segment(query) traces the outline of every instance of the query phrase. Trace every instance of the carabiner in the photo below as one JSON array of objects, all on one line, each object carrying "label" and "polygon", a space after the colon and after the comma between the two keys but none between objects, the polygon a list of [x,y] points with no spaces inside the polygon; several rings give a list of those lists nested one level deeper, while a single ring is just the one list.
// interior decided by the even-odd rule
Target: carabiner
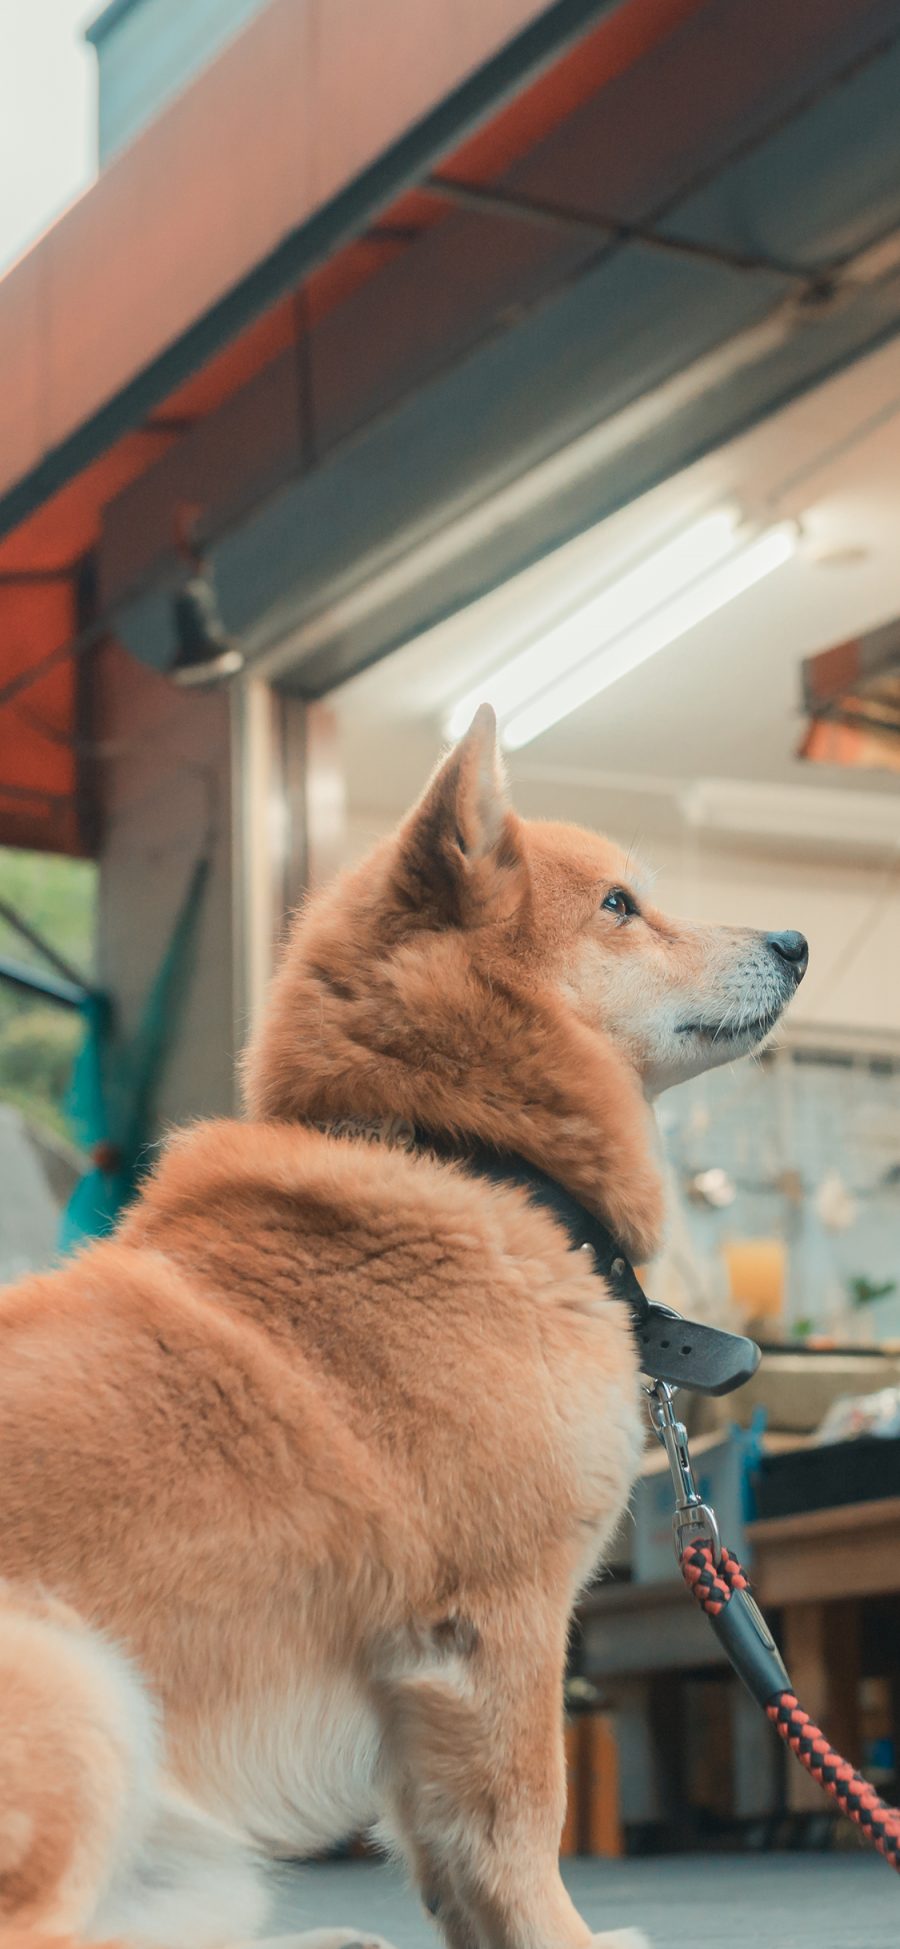
[{"label": "carabiner", "polygon": [[713,1553],[716,1562],[721,1552],[721,1541],[714,1511],[700,1498],[694,1479],[686,1427],[676,1417],[673,1404],[675,1390],[666,1382],[657,1380],[645,1390],[649,1398],[651,1423],[667,1454],[675,1495],[676,1508],[673,1517],[673,1539],[676,1557],[680,1565],[687,1548],[694,1543],[708,1544]]}]

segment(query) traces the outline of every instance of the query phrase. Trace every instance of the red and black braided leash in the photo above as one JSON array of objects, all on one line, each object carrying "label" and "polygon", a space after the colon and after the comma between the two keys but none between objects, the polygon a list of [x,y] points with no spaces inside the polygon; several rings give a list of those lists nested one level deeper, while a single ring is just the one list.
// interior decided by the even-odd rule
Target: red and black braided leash
[{"label": "red and black braided leash", "polygon": [[768,1630],[750,1594],[749,1581],[736,1558],[723,1548],[717,1559],[710,1545],[699,1541],[686,1547],[681,1568],[689,1589],[711,1621],[729,1656],[787,1745],[814,1779],[898,1873],[900,1869],[900,1812],[883,1801],[872,1786],[834,1750],[797,1701]]}]

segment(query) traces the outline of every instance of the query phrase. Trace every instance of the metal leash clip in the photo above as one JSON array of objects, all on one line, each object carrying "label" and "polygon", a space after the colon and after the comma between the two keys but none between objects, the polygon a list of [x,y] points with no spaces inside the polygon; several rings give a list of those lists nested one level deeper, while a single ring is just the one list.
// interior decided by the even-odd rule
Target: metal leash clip
[{"label": "metal leash clip", "polygon": [[676,1555],[680,1565],[687,1549],[697,1543],[709,1545],[716,1562],[721,1552],[721,1541],[715,1513],[700,1497],[694,1480],[686,1427],[676,1417],[673,1404],[676,1390],[665,1381],[657,1380],[645,1390],[649,1398],[651,1422],[659,1440],[666,1450],[674,1488],[676,1505],[673,1517],[673,1537]]},{"label": "metal leash clip", "polygon": [[[709,1619],[733,1666],[758,1702],[767,1709],[772,1700],[790,1692],[790,1681],[771,1633],[737,1563],[723,1552],[715,1512],[702,1501],[694,1481],[686,1427],[675,1417],[672,1387],[659,1379],[647,1388],[652,1424],[667,1453],[674,1487],[676,1506],[673,1518],[673,1537],[676,1556],[683,1570],[687,1551],[708,1551],[707,1577],[717,1578],[715,1602],[705,1605]],[[721,1581],[730,1571],[737,1571],[741,1583],[735,1585]]]}]

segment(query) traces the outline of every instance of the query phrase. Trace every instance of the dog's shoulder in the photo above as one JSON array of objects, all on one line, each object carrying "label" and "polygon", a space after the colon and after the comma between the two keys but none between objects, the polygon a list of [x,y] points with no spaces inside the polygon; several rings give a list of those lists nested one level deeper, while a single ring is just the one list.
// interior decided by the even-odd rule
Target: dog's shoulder
[{"label": "dog's shoulder", "polygon": [[459,1164],[414,1151],[288,1122],[222,1120],[191,1126],[170,1138],[118,1233],[122,1242],[166,1248],[177,1242],[181,1262],[190,1243],[232,1253],[238,1241],[244,1258],[273,1270],[273,1246],[304,1275],[353,1273],[357,1294],[367,1265],[378,1266],[377,1283],[392,1282],[408,1294],[435,1278],[446,1301],[457,1287],[466,1294],[505,1293],[520,1313],[550,1304],[590,1316],[604,1305],[604,1290],[551,1217],[513,1187],[486,1183]]}]

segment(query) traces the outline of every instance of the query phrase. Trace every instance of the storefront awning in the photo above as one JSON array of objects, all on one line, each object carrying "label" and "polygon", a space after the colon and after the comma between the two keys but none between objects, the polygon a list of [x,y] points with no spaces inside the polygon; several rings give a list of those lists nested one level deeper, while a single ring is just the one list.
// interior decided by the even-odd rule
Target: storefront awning
[{"label": "storefront awning", "polygon": [[[608,48],[584,49],[584,34],[615,9],[608,0],[486,0],[476,8],[422,8],[417,0],[383,0],[376,10],[337,0],[272,0],[272,4],[185,90],[0,282],[0,843],[91,851],[96,836],[89,791],[89,657],[66,654],[73,637],[89,642],[97,595],[91,567],[107,505],[280,353],[295,350],[307,329],[387,264],[440,213],[411,201],[376,220],[449,146],[513,99],[574,45],[585,59],[555,77],[561,104],[578,97],[688,11],[697,0],[645,0],[624,8]],[[534,112],[540,129],[555,112],[550,100]],[[522,138],[509,131],[500,141],[514,154]]]},{"label": "storefront awning", "polygon": [[[260,652],[288,630],[310,630],[300,678],[310,695],[898,329],[900,278],[885,243],[900,222],[899,0],[643,0],[483,0],[477,9],[395,0],[364,10],[352,0],[274,0],[0,283],[0,842],[90,852],[97,841],[91,798],[90,643],[110,622],[138,656],[164,658],[178,523],[186,505],[200,510],[229,627]],[[433,569],[434,542],[568,444],[615,422],[616,434],[577,478],[505,522],[483,522]],[[388,593],[349,622],[338,604],[380,575]],[[621,415],[666,393],[665,411],[620,428]]]}]

